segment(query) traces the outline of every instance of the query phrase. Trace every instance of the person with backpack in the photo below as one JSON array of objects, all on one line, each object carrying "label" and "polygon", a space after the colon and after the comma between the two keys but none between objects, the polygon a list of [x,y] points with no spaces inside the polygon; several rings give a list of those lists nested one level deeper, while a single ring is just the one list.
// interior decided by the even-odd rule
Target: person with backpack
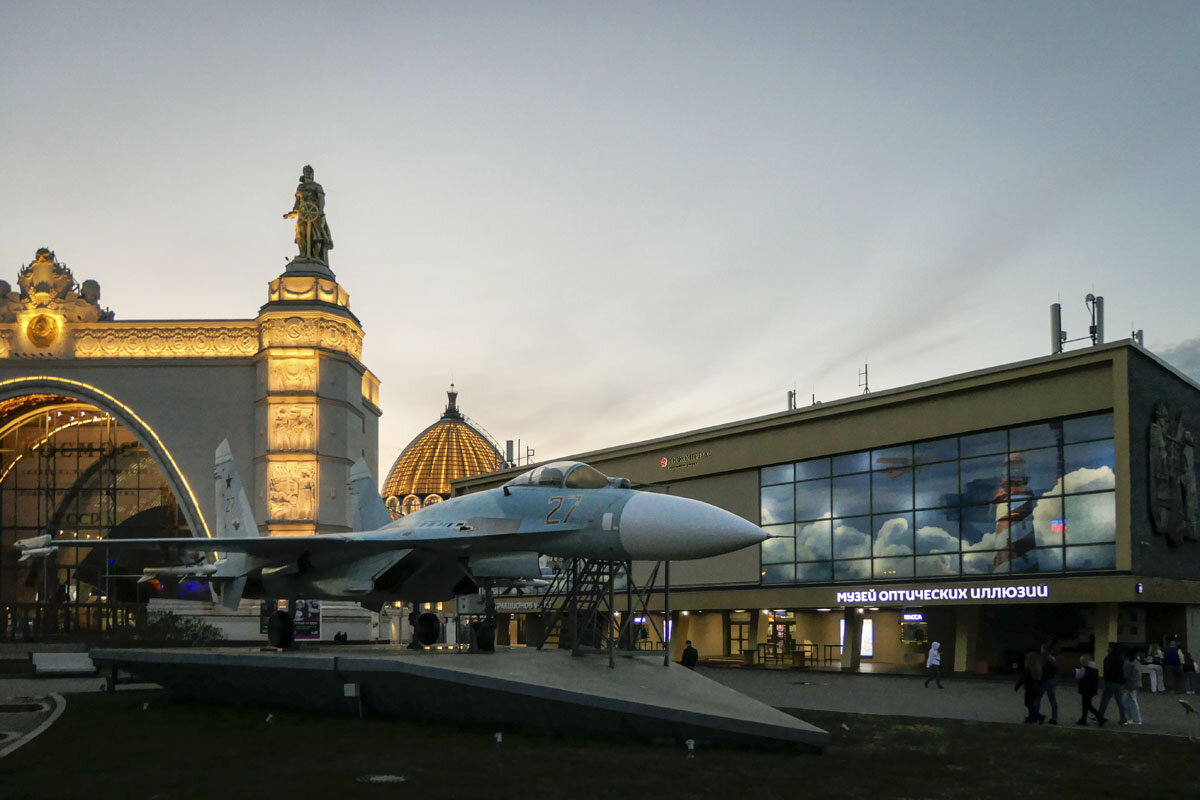
[{"label": "person with backpack", "polygon": [[1085,654],[1080,656],[1080,665],[1076,672],[1076,677],[1078,685],[1078,691],[1081,696],[1081,716],[1076,724],[1086,726],[1089,712],[1099,723],[1101,719],[1099,711],[1093,706],[1093,700],[1097,693],[1099,684],[1099,673],[1097,667],[1089,656]]}]

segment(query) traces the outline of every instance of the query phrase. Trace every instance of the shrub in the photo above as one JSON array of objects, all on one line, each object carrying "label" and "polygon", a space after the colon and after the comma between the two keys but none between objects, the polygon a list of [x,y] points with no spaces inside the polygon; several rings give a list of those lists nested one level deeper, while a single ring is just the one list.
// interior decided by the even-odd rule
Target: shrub
[{"label": "shrub", "polygon": [[138,638],[153,641],[194,646],[206,646],[225,639],[225,633],[217,627],[194,617],[180,617],[170,611],[153,611],[148,615],[146,626],[140,630]]}]

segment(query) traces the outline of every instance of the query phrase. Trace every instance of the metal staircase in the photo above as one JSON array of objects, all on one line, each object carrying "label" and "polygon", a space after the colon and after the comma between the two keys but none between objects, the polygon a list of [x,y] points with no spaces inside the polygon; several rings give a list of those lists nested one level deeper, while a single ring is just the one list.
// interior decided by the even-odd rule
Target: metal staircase
[{"label": "metal staircase", "polygon": [[[649,597],[655,586],[662,562],[656,563],[642,586],[638,587],[632,577],[632,562],[580,558],[570,560],[556,572],[539,604],[541,636],[536,648],[570,649],[574,655],[608,652],[611,666],[614,650],[645,653],[664,654],[662,630],[648,611]],[[648,630],[653,630],[656,635],[650,638]]]}]

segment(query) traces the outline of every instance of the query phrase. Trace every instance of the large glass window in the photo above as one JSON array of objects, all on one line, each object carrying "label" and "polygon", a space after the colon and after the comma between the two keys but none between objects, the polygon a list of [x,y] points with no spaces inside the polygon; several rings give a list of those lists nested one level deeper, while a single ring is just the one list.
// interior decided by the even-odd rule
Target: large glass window
[{"label": "large glass window", "polygon": [[794,521],[794,493],[793,484],[787,484],[764,487],[761,491],[761,525],[768,525]]},{"label": "large glass window", "polygon": [[787,531],[785,539],[763,545],[763,581],[772,583],[874,580],[1115,569],[1115,457],[1112,413],[1103,413],[813,459],[761,470],[762,525]]},{"label": "large glass window", "polygon": [[815,519],[829,516],[831,511],[831,483],[829,479],[819,479],[796,484],[795,491],[795,517],[799,520]]},{"label": "large glass window", "polygon": [[866,473],[836,477],[832,482],[832,501],[833,515],[837,517],[850,516],[869,513],[871,504],[871,492],[870,475]]},{"label": "large glass window", "polygon": [[[101,543],[107,538],[172,538],[192,535],[167,480],[135,435],[99,408],[64,397],[39,395],[8,401],[0,412],[0,543],[0,604],[56,604],[63,607],[53,625],[96,632],[111,624],[98,610],[105,605],[146,603],[150,598],[209,599],[207,583],[188,578],[143,578],[143,567],[159,563],[125,551],[108,553]],[[62,547],[53,559],[18,560],[14,541],[48,533],[60,539],[95,540],[97,547]],[[0,629],[0,639],[14,631]]]},{"label": "large glass window", "polygon": [[959,488],[958,461],[952,461],[915,467],[914,471],[915,501],[915,508],[933,508],[959,505]]},{"label": "large glass window", "polygon": [[826,519],[797,524],[796,555],[796,561],[807,561],[828,560],[831,556],[831,521]]},{"label": "large glass window", "polygon": [[833,519],[833,547],[835,559],[860,558],[871,556],[870,517],[865,517]]},{"label": "large glass window", "polygon": [[913,470],[908,467],[873,472],[871,491],[872,512],[884,512],[910,510],[913,506]]}]

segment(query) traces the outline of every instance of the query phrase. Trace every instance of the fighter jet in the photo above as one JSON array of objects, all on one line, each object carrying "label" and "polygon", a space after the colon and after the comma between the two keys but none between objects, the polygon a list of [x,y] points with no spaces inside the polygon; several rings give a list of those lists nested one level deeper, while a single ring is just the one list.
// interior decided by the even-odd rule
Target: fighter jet
[{"label": "fighter jet", "polygon": [[243,598],[351,600],[373,610],[393,601],[436,602],[494,587],[541,580],[540,556],[626,561],[688,560],[718,555],[756,544],[769,537],[762,529],[740,517],[700,501],[631,489],[628,479],[607,477],[586,463],[564,461],[542,465],[516,477],[499,488],[452,498],[391,521],[364,460],[353,467],[349,489],[356,532],[300,536],[264,536],[259,530],[226,441],[217,448],[214,475],[217,514],[213,537],[93,540],[57,540],[48,535],[17,541],[23,560],[51,555],[61,547],[106,547],[112,552],[129,549],[155,550],[175,560],[171,565],[144,568],[145,581],[161,575],[209,580],[217,602],[234,610]]}]

